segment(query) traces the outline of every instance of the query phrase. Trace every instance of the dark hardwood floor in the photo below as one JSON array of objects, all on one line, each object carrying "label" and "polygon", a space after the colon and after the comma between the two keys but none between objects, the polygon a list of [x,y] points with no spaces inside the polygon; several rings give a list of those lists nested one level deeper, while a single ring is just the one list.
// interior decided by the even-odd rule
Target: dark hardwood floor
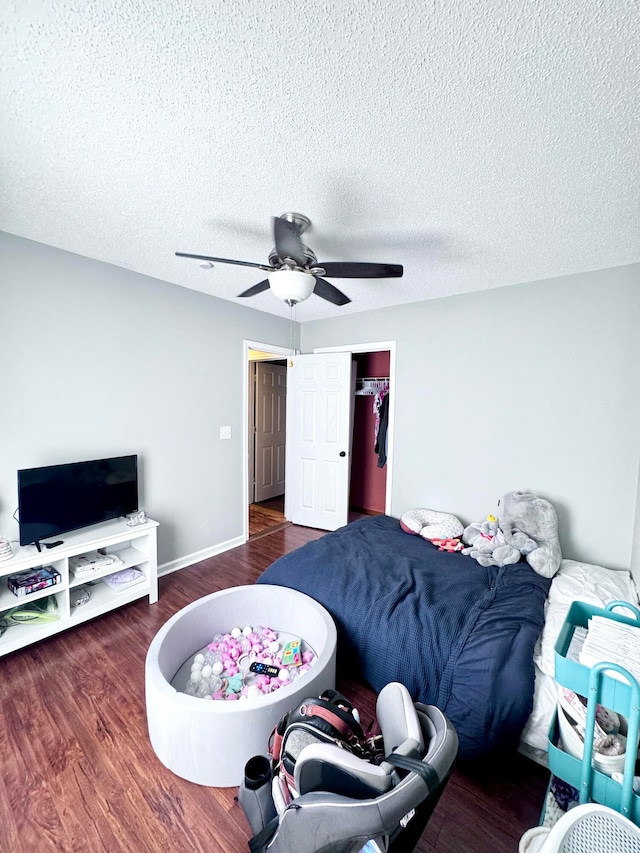
[{"label": "dark hardwood floor", "polygon": [[[150,746],[146,727],[143,665],[149,644],[161,626],[175,612],[203,595],[234,585],[252,583],[276,557],[324,534],[320,531],[290,526],[160,579],[160,601],[154,605],[139,601],[1,659],[0,796],[0,852],[5,853],[120,853],[246,851],[249,831],[241,809],[234,800],[236,789],[215,789],[194,785],[174,775],[161,764]],[[484,760],[475,765],[458,765],[416,849],[423,853],[513,853],[524,830],[538,822],[549,774],[520,755]],[[373,713],[375,695],[352,678],[342,677],[337,685],[359,707],[365,720]]]},{"label": "dark hardwood floor", "polygon": [[289,524],[286,519],[284,513],[284,495],[282,495],[257,503],[253,503],[249,505],[249,538],[254,539],[280,529]]},{"label": "dark hardwood floor", "polygon": [[[290,524],[284,514],[284,494],[258,503],[249,504],[249,539],[252,540],[274,532]],[[369,510],[351,507],[348,516],[349,522],[367,515],[376,515],[381,513]]]}]

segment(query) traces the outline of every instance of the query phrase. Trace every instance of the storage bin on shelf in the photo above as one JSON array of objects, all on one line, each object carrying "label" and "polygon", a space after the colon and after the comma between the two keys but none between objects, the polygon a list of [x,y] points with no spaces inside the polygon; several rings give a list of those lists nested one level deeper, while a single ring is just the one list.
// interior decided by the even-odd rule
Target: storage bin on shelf
[{"label": "storage bin on shelf", "polygon": [[[591,617],[600,616],[640,629],[640,612],[630,603],[617,601],[611,602],[603,609],[576,600],[571,606],[555,645],[555,678],[557,682],[587,699],[586,732],[593,732],[597,703],[609,708],[627,718],[627,752],[624,769],[624,779],[622,784],[592,767],[593,749],[593,737],[586,736],[582,761],[561,750],[557,713],[554,715],[549,732],[548,761],[552,773],[577,789],[580,795],[580,804],[592,800],[615,809],[640,825],[640,796],[632,792],[637,753],[638,736],[640,721],[640,684],[628,670],[616,663],[603,661],[590,667],[566,658],[576,627],[587,628]],[[613,611],[617,608],[625,608],[635,615],[629,616]],[[615,671],[619,678],[606,673]]]}]

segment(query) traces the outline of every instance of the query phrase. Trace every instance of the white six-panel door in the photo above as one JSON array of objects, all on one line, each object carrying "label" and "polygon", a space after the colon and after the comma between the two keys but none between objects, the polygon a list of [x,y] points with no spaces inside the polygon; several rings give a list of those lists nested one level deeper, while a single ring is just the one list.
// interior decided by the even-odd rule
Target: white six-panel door
[{"label": "white six-panel door", "polygon": [[337,353],[301,355],[289,358],[287,376],[287,438],[285,512],[287,518],[296,524],[333,531],[348,522],[354,380],[351,352]]},{"label": "white six-panel door", "polygon": [[286,366],[267,363],[256,362],[255,430],[255,468],[254,501],[259,502],[283,494],[285,490],[286,411]]}]

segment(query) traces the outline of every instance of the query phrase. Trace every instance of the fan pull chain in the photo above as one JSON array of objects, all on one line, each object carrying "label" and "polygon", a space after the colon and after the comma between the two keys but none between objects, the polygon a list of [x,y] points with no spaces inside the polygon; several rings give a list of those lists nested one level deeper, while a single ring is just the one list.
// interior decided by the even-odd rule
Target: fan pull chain
[{"label": "fan pull chain", "polygon": [[291,351],[292,356],[296,354],[295,345],[294,326],[295,308],[296,306],[295,303],[290,306],[289,342],[289,346]]}]

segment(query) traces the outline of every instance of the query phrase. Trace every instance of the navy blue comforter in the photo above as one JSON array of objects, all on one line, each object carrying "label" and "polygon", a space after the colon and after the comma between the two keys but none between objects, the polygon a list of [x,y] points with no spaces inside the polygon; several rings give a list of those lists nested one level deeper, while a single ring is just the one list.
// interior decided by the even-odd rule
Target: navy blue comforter
[{"label": "navy blue comforter", "polygon": [[475,560],[459,553],[440,552],[429,542],[402,532],[398,520],[385,516],[363,518],[281,557],[264,572],[257,582],[292,587],[318,600],[332,615],[339,631],[338,666],[354,665],[377,693],[390,681],[399,681],[407,687],[414,700],[436,705],[446,713],[458,732],[461,756],[478,756],[500,747],[514,748],[531,711],[534,679],[533,648],[543,626],[544,604],[551,581],[536,574],[525,561],[503,568],[480,566]]}]

